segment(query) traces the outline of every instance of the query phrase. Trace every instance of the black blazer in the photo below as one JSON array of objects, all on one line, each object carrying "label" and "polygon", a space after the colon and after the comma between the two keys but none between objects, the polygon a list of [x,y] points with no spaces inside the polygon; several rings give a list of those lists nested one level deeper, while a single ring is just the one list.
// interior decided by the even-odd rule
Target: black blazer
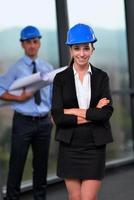
[{"label": "black blazer", "polygon": [[[69,67],[65,70],[59,73],[55,76],[53,85],[52,104],[52,114],[54,121],[56,124],[56,133],[55,137],[57,141],[61,141],[66,143],[70,143],[72,137],[74,132],[79,131],[83,132],[84,131],[91,131],[93,136],[94,141],[96,145],[100,145],[108,143],[113,141],[110,124],[109,125],[109,120],[113,112],[112,101],[109,88],[109,79],[107,74],[103,71],[91,65],[92,74],[91,75],[91,100],[89,109],[87,109],[86,118],[86,119],[91,121],[90,123],[79,125],[77,125],[77,117],[73,115],[70,115],[64,114],[64,108],[79,108],[78,104],[75,86],[74,76],[73,69],[72,67]],[[99,101],[99,100],[104,97],[110,99],[110,103],[106,106],[100,109],[96,108],[96,106]]]}]

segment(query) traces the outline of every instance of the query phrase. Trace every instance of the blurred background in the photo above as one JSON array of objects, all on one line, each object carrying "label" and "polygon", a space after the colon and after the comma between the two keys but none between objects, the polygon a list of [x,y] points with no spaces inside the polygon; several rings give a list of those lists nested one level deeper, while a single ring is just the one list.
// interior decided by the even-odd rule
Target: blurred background
[{"label": "blurred background", "polygon": [[[20,32],[22,28],[28,25],[32,25],[36,26],[40,29],[42,36],[41,43],[42,43],[39,56],[52,64],[56,68],[57,68],[67,65],[70,57],[68,49],[65,44],[67,29],[77,23],[86,23],[92,27],[98,40],[95,44],[95,50],[91,60],[93,65],[106,71],[109,75],[114,108],[114,113],[111,120],[114,143],[108,145],[107,152],[107,160],[106,165],[109,166],[123,165],[125,163],[130,163],[134,161],[134,140],[133,142],[134,134],[133,130],[134,126],[134,82],[133,78],[134,70],[133,68],[134,60],[133,56],[134,44],[133,36],[134,32],[134,27],[133,22],[134,18],[133,14],[134,2],[131,0],[127,1],[121,0],[82,0],[40,0],[36,1],[32,0],[27,1],[27,0],[20,1],[14,0],[10,1],[6,0],[4,1],[0,0],[1,9],[0,14],[0,74],[3,74],[17,59],[23,55],[23,51],[19,42]],[[7,175],[10,147],[10,142],[12,119],[13,113],[9,106],[0,107],[0,185],[4,194]],[[53,182],[57,180],[56,173],[56,165],[58,144],[54,140],[55,127],[53,127],[49,159],[48,174],[48,181],[51,180]],[[28,157],[23,178],[22,188],[27,191],[31,186],[32,167],[31,167],[32,159],[30,150]]]}]

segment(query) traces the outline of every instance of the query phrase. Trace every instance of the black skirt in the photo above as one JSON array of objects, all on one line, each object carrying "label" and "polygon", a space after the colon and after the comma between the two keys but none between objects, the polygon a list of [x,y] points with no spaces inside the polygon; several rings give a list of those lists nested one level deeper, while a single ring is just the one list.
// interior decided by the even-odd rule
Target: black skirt
[{"label": "black skirt", "polygon": [[92,134],[88,132],[89,133],[75,133],[72,140],[70,144],[66,144],[62,142],[60,143],[59,150],[57,168],[57,175],[62,178],[84,179],[95,180],[99,180],[103,179],[105,170],[105,161],[106,149],[106,145],[96,146],[93,141]]}]

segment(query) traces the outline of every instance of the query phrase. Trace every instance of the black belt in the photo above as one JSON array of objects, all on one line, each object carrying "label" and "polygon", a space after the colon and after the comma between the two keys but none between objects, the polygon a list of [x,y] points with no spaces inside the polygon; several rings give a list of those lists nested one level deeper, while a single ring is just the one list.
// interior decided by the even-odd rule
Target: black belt
[{"label": "black belt", "polygon": [[24,115],[20,113],[15,111],[15,115],[26,119],[33,120],[38,120],[45,119],[49,117],[49,115],[47,114],[43,116],[39,115],[41,116],[34,116]]}]

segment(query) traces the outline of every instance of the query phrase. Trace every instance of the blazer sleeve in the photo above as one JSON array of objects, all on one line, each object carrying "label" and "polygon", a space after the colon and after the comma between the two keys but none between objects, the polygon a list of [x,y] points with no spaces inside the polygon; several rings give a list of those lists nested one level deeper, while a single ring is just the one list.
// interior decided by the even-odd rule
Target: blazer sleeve
[{"label": "blazer sleeve", "polygon": [[64,113],[63,94],[62,90],[64,82],[63,82],[61,77],[60,74],[57,74],[54,79],[53,85],[52,100],[52,111],[51,109],[52,116],[54,121],[57,126],[66,127],[75,126],[77,123],[77,117],[73,115],[69,115],[65,114]]},{"label": "blazer sleeve", "polygon": [[105,122],[105,121],[109,120],[113,112],[112,100],[110,92],[109,82],[109,78],[107,74],[105,73],[104,72],[104,76],[101,82],[100,86],[101,96],[100,94],[100,99],[105,97],[110,100],[110,103],[107,105],[101,108],[91,107],[88,109],[87,110],[86,115],[86,119],[92,121],[98,122],[101,121]]}]

